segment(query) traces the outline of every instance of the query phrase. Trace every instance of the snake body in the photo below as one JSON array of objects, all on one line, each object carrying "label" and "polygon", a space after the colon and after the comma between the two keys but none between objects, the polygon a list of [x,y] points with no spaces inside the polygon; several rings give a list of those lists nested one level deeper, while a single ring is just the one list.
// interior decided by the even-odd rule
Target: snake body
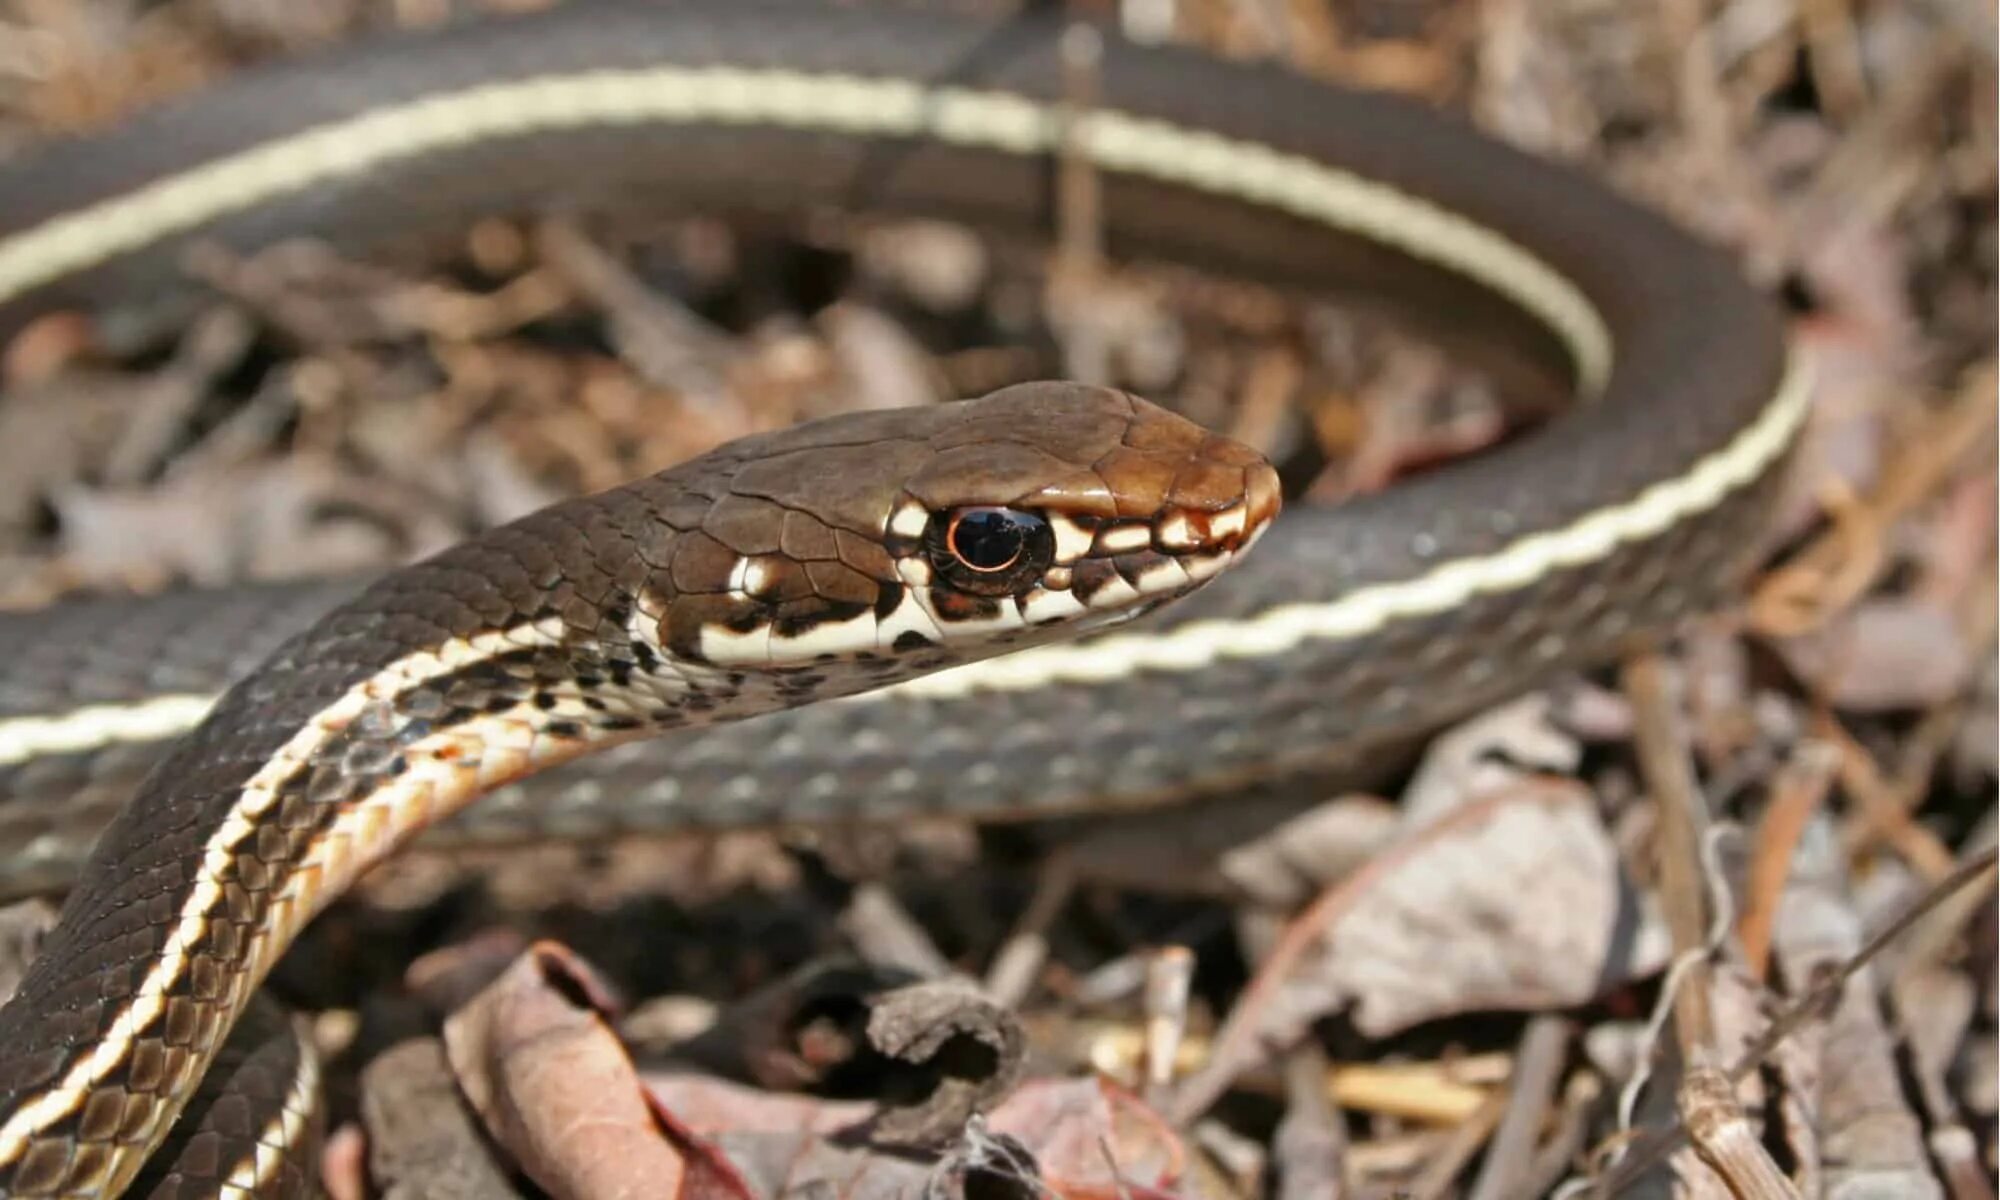
[{"label": "snake body", "polygon": [[844,415],[736,442],[645,481],[557,505],[390,575],[289,641],[231,690],[167,758],[101,838],[50,940],[0,1015],[0,1175],[18,1195],[87,1195],[124,1186],[159,1142],[272,963],[301,926],[360,874],[426,825],[499,784],[620,741],[860,692],[1047,639],[1057,631],[1129,619],[1210,579],[1259,536],[1279,506],[1276,473],[1252,451],[1123,393],[1044,383],[937,408]]},{"label": "snake body", "polygon": [[[988,24],[920,10],[693,3],[582,6],[361,47],[247,76],[94,141],[51,147],[0,177],[0,322],[122,287],[164,288],[198,239],[248,250],[301,230],[357,252],[393,253],[480,213],[555,206],[921,213],[1019,235],[1047,225],[1050,155],[1062,145],[1100,173],[1108,249],[1374,302],[1489,363],[1513,388],[1568,388],[1584,402],[1524,440],[1356,503],[1287,515],[1251,559],[1155,617],[1066,643],[1003,645],[989,603],[916,598],[958,586],[938,569],[953,513],[996,507],[1044,514],[1047,557],[1034,617],[1130,616],[1170,592],[1236,556],[1275,506],[1265,470],[1240,450],[1136,403],[1047,384],[976,403],[1000,418],[885,413],[729,448],[609,499],[577,501],[376,582],[279,647],[180,738],[98,844],[41,959],[0,1017],[0,1195],[99,1195],[127,1181],[154,1149],[288,936],[368,864],[480,792],[655,726],[747,718],[658,739],[690,823],[827,815],[971,793],[986,815],[1153,799],[1300,764],[1339,761],[1627,645],[1725,597],[1737,581],[1808,402],[1779,317],[1721,253],[1565,168],[1510,150],[1411,103],[1108,38],[1088,109],[1066,105],[1060,27],[1040,20]],[[1083,432],[1055,444],[1031,429],[1056,412],[1153,431],[1206,463],[1186,496],[1152,466],[1086,479]],[[72,715],[116,726],[115,700],[0,718],[0,767],[91,753]],[[785,673],[738,669],[787,640],[846,656],[944,604],[965,628],[862,668],[789,656]],[[235,1178],[253,1191],[282,1162],[217,1134],[175,1185],[200,1194]],[[895,732],[881,786],[842,780],[833,742],[863,726]],[[1069,715],[1070,753],[1031,755],[1005,743],[1006,713]],[[707,746],[763,775],[745,789],[702,789],[694,766]],[[984,452],[941,449],[941,421],[980,426]],[[1104,712],[1175,714],[1173,728],[1092,722]],[[986,451],[1027,440],[1041,455],[1003,470]],[[886,476],[875,462],[890,444],[926,447]],[[1151,554],[1105,574],[1078,556]]]}]

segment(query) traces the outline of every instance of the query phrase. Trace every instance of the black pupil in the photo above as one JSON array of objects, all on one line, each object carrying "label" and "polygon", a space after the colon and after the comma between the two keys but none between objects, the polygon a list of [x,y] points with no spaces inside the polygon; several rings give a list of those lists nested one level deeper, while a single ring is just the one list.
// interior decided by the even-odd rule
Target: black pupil
[{"label": "black pupil", "polygon": [[1033,517],[1015,511],[995,508],[972,510],[961,515],[952,529],[951,550],[965,565],[978,570],[992,571],[1008,567],[1019,557],[1033,522]]}]

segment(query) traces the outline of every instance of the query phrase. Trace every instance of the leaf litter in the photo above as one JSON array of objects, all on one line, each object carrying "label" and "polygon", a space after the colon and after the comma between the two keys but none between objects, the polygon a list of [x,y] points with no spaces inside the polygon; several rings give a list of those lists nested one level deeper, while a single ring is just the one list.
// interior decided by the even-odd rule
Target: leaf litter
[{"label": "leaf litter", "polygon": [[[1027,831],[837,829],[410,856],[319,921],[279,978],[317,1017],[337,1106],[322,1178],[332,1195],[1548,1196],[1991,1196],[1996,1172],[1995,790],[1995,112],[1991,6],[1839,0],[1185,2],[1123,7],[1169,36],[1325,77],[1406,91],[1584,168],[1735,248],[1755,280],[1784,297],[1820,376],[1805,446],[1766,564],[1740,607],[1689,626],[1648,661],[1568,679],[1450,729],[1379,785]],[[212,291],[198,311],[58,313],[20,333],[0,356],[0,600],[27,608],[66,594],[382,568],[555,498],[659,468],[729,437],[831,411],[972,393],[1081,366],[1309,464],[1313,498],[1359,495],[1508,435],[1513,419],[1478,372],[1367,320],[1165,266],[1048,260],[943,224],[890,222],[779,235],[695,217],[633,232],[531,214],[466,230],[451,270],[345,261],[311,244],[196,264]],[[15,0],[0,11],[0,153],[90,128],[268,57],[446,15],[441,4],[362,0],[308,6],[193,0],[83,7]],[[911,987],[931,999],[913,1040],[957,1065],[901,1077],[871,1040],[868,1013]],[[32,953],[41,901],[9,911],[0,979]],[[884,1115],[948,1092],[943,1122],[875,1141]]]}]

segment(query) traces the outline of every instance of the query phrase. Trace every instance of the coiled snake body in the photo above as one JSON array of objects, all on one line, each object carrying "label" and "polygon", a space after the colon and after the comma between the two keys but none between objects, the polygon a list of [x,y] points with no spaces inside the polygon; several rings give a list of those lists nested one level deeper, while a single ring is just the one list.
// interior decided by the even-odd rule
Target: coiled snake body
[{"label": "coiled snake body", "polygon": [[[365,47],[247,77],[97,141],[48,148],[0,179],[0,321],[119,287],[163,288],[195,239],[249,249],[298,230],[375,253],[480,212],[559,204],[923,213],[1019,233],[1046,223],[1050,154],[1063,142],[1101,173],[1109,248],[1379,302],[1491,362],[1516,387],[1564,385],[1586,402],[1525,440],[1353,505],[1288,515],[1240,569],[1232,565],[1277,509],[1274,476],[1253,453],[1119,393],[1041,383],[957,406],[843,418],[737,444],[627,489],[567,503],[378,581],[284,643],[176,743],[94,849],[51,940],[0,1019],[0,1196],[111,1195],[147,1166],[149,1187],[278,1192],[302,1179],[289,1142],[306,1121],[300,1071],[244,1034],[221,1061],[222,1040],[293,933],[367,866],[480,794],[562,761],[645,735],[691,761],[717,742],[756,772],[787,721],[802,747],[737,810],[726,792],[684,787],[683,812],[713,824],[807,814],[840,763],[803,703],[840,694],[895,698],[837,706],[862,723],[894,710],[903,743],[939,743],[970,714],[1082,695],[1091,709],[1166,713],[1136,752],[915,756],[904,786],[861,790],[865,804],[917,804],[925,769],[947,770],[987,814],[1168,797],[1193,784],[1352,755],[1608,653],[1728,594],[1807,406],[1778,318],[1725,257],[1574,173],[1509,150],[1407,103],[1109,39],[1091,108],[1065,107],[1057,29],[1043,21],[985,24],[905,9],[699,4],[585,5]],[[116,731],[160,729],[103,701],[0,716],[0,772],[93,751],[78,714]],[[225,1122],[184,1130],[154,1155],[212,1061],[279,1102],[254,1132]],[[1148,620],[1070,642],[1050,637],[1134,617],[1220,574],[1214,586]]]}]

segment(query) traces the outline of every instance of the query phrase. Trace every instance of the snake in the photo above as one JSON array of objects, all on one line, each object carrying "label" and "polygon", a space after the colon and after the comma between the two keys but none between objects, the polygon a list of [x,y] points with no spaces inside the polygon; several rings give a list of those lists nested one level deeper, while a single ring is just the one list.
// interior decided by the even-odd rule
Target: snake
[{"label": "snake", "polygon": [[[1749,282],[1731,254],[1575,167],[1508,145],[1431,106],[1032,12],[998,19],[924,6],[577,2],[377,38],[243,72],[105,133],[35,148],[0,172],[0,330],[62,305],[200,291],[184,265],[204,245],[245,253],[302,235],[358,255],[416,255],[478,215],[547,210],[942,218],[1002,237],[1045,237],[1060,169],[1092,172],[1108,256],[1166,261],[1380,310],[1489,367],[1512,393],[1573,399],[1557,417],[1490,451],[1337,506],[1287,505],[1258,454],[1125,393],[1051,380],[941,406],[853,414],[755,436],[613,492],[568,501],[367,582],[100,604],[13,619],[26,680],[0,712],[0,767],[11,784],[49,761],[82,779],[102,752],[132,752],[150,765],[73,873],[60,918],[0,1019],[0,1196],[280,1195],[306,1186],[300,1146],[314,1125],[310,1047],[262,1012],[257,985],[299,929],[379,859],[494,804],[526,822],[542,780],[598,794],[545,815],[652,806],[662,825],[704,827],[950,810],[991,819],[1156,804],[1288,771],[1348,762],[1580,665],[1601,663],[1731,599],[1750,567],[1810,407],[1809,374],[1777,304]],[[123,646],[155,656],[154,681],[199,658],[177,691],[126,695],[89,670]],[[281,608],[266,641],[214,616],[232,604]],[[1090,47],[1088,96],[1077,97],[1077,46]]]}]

